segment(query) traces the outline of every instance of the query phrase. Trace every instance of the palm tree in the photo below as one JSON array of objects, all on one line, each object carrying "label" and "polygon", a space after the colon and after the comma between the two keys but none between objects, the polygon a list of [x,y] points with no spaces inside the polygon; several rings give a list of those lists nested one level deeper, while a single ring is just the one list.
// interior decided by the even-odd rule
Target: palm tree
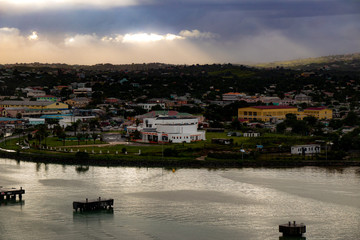
[{"label": "palm tree", "polygon": [[35,134],[35,138],[38,139],[39,143],[40,146],[41,144],[41,140],[44,139],[45,141],[45,145],[46,143],[46,139],[49,135],[46,125],[42,124],[38,126],[38,129],[36,133]]},{"label": "palm tree", "polygon": [[98,136],[98,134],[94,132],[91,134],[93,141],[94,139],[94,145]]},{"label": "palm tree", "polygon": [[77,136],[77,130],[81,124],[81,120],[77,120],[77,121],[72,123],[72,126],[74,131],[74,135]]}]

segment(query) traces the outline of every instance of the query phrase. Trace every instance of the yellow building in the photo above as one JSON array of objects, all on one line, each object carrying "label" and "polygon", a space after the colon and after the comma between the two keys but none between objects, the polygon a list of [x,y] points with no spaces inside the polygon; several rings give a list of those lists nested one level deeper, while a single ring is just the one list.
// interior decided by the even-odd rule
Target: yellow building
[{"label": "yellow building", "polygon": [[271,118],[281,119],[285,119],[286,118],[286,114],[293,114],[298,115],[298,111],[297,107],[287,106],[251,106],[253,107],[239,108],[238,111],[238,117],[239,119],[252,120],[258,120],[263,121],[265,122],[270,121]]},{"label": "yellow building", "polygon": [[26,101],[10,100],[0,101],[0,107],[7,108],[20,108],[39,109],[54,109],[63,110],[68,109],[68,105],[60,102],[37,101]]},{"label": "yellow building", "polygon": [[314,108],[310,108],[304,109],[303,113],[304,115],[303,117],[309,116],[313,116],[318,119],[332,119],[332,110],[325,107],[312,107]]}]

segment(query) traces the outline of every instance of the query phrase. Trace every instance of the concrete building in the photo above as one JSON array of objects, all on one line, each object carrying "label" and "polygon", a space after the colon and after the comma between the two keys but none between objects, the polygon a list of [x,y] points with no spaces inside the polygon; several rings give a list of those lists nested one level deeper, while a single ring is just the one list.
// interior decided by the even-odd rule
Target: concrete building
[{"label": "concrete building", "polygon": [[23,108],[25,107],[31,109],[56,109],[61,110],[68,109],[68,105],[60,102],[37,101],[26,101],[10,100],[0,101],[0,107],[7,108]]},{"label": "concrete building", "polygon": [[78,89],[73,89],[73,94],[78,95],[80,95],[91,96],[92,92],[92,88],[76,88]]},{"label": "concrete building", "polygon": [[39,118],[29,118],[28,121],[29,124],[32,125],[36,125],[45,124],[45,119]]},{"label": "concrete building", "polygon": [[[160,116],[155,118],[145,118],[142,125],[139,129],[141,136],[141,142],[149,142],[156,143],[160,142],[177,143],[187,142],[188,143],[192,142],[197,141],[205,140],[205,131],[198,131],[198,118],[194,117],[182,117],[164,116]],[[128,131],[132,131],[130,127],[128,127]]]},{"label": "concrete building", "polygon": [[65,103],[73,107],[80,108],[82,108],[88,105],[91,101],[91,99],[89,98],[83,97],[79,97],[77,98],[69,99],[65,101]]},{"label": "concrete building", "polygon": [[333,114],[332,110],[325,107],[314,107],[310,108],[304,109],[303,114],[306,116],[312,116],[318,119],[331,119],[333,118]]},{"label": "concrete building", "polygon": [[225,101],[237,101],[241,98],[247,95],[244,93],[232,92],[228,92],[230,93],[226,93],[222,94],[222,100]]},{"label": "concrete building", "polygon": [[291,147],[291,154],[303,155],[307,155],[319,153],[321,152],[321,146],[318,144],[310,144],[306,145],[295,145]]},{"label": "concrete building", "polygon": [[297,107],[287,106],[254,106],[252,107],[239,108],[238,111],[238,117],[239,119],[252,120],[260,120],[266,122],[270,121],[270,120],[275,118],[278,119],[285,119],[287,114],[293,114],[297,115],[298,111]]},{"label": "concrete building", "polygon": [[165,103],[140,103],[136,105],[148,111],[150,111],[152,108],[153,107],[157,105],[158,105],[163,109],[165,109]]},{"label": "concrete building", "polygon": [[37,96],[36,98],[36,101],[42,101],[57,102],[58,100],[58,98],[56,96],[50,95],[45,95],[41,96]]}]

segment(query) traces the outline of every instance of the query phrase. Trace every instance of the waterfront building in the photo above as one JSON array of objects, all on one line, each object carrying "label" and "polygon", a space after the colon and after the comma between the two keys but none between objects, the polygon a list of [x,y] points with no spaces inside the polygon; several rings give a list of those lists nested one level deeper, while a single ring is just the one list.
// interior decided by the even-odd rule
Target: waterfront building
[{"label": "waterfront building", "polygon": [[165,142],[172,143],[181,143],[185,142],[189,143],[191,142],[205,140],[205,131],[198,131],[198,124],[199,122],[197,117],[187,117],[165,116],[160,116],[153,118],[144,118],[142,126],[138,127],[127,127],[129,132],[134,128],[136,128],[140,133],[141,138],[140,142],[165,143]]},{"label": "waterfront building", "polygon": [[308,144],[306,145],[295,145],[291,147],[291,154],[306,155],[320,153],[321,149],[321,146],[318,144]]}]

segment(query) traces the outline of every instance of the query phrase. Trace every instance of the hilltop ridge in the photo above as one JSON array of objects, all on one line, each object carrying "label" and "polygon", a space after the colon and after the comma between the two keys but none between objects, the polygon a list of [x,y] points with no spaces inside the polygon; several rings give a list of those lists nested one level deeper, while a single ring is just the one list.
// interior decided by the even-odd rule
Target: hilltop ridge
[{"label": "hilltop ridge", "polygon": [[325,56],[321,57],[300,59],[285,61],[279,61],[266,63],[255,64],[252,66],[265,68],[282,67],[294,69],[310,70],[315,69],[322,69],[320,68],[329,69],[336,69],[342,71],[360,71],[360,53],[354,53],[350,54],[346,54]]}]

